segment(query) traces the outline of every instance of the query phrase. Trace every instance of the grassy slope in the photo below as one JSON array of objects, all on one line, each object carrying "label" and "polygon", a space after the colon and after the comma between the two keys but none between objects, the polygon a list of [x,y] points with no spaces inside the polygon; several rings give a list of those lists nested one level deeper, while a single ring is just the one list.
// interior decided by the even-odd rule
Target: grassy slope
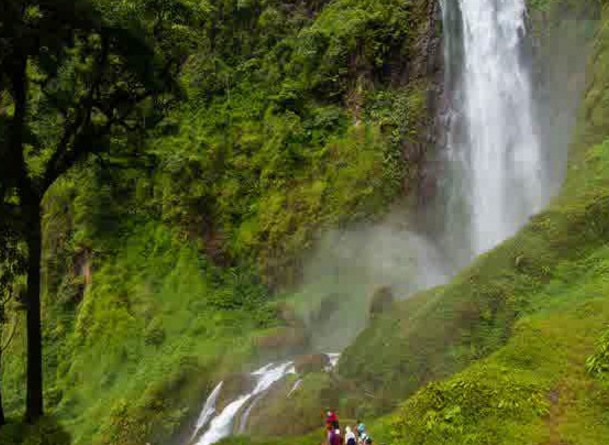
[{"label": "grassy slope", "polygon": [[609,432],[609,417],[607,413],[607,388],[586,373],[585,361],[594,352],[596,340],[609,324],[609,302],[606,296],[609,290],[609,283],[604,276],[609,265],[609,251],[605,248],[580,263],[578,273],[572,274],[570,282],[558,281],[546,287],[546,294],[536,296],[546,301],[547,309],[518,321],[508,344],[492,355],[447,380],[428,385],[402,405],[392,422],[391,430],[395,443],[420,444],[464,444],[468,443],[489,444],[535,443],[540,444],[603,444]]}]

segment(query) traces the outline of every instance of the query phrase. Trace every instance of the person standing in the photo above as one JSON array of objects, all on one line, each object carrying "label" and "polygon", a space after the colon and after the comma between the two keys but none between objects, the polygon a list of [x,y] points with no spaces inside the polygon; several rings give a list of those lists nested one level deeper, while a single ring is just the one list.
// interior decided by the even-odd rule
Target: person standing
[{"label": "person standing", "polygon": [[346,430],[345,437],[345,445],[357,445],[356,436],[355,434],[349,426],[347,426],[345,432]]},{"label": "person standing", "polygon": [[364,423],[360,420],[357,420],[357,433],[359,438],[361,438],[366,435],[366,427]]},{"label": "person standing", "polygon": [[337,429],[333,430],[334,433],[331,440],[331,445],[344,445],[343,443],[343,439],[341,435],[340,429]]},{"label": "person standing", "polygon": [[334,431],[332,428],[327,428],[326,431],[326,445],[333,445],[333,441]]},{"label": "person standing", "polygon": [[327,411],[326,421],[326,425],[334,430],[339,429],[339,422],[338,417],[334,411],[330,409],[330,410]]}]

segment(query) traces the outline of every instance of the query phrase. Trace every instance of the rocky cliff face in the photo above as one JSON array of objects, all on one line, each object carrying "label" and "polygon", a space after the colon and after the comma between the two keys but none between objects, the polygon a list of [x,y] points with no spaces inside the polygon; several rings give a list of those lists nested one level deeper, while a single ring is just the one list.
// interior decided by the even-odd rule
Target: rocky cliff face
[{"label": "rocky cliff face", "polygon": [[413,130],[414,138],[406,139],[403,146],[403,154],[407,165],[416,167],[416,174],[410,176],[411,182],[405,184],[405,193],[415,193],[418,201],[425,200],[434,190],[435,172],[426,161],[441,140],[444,131],[440,119],[443,100],[444,73],[441,10],[439,0],[426,0],[419,3],[418,26],[411,59],[405,62],[405,71],[400,74],[399,81],[423,90],[421,97],[423,110]]}]

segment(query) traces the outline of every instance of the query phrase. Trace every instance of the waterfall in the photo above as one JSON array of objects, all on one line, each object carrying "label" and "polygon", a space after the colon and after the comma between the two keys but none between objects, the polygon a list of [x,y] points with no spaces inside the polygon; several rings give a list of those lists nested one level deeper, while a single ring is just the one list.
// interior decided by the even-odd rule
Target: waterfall
[{"label": "waterfall", "polygon": [[[243,433],[245,432],[250,414],[257,404],[275,384],[290,374],[297,374],[294,361],[286,361],[279,363],[270,363],[258,369],[250,374],[255,383],[252,389],[236,396],[220,413],[216,413],[216,405],[224,382],[220,382],[207,398],[188,444],[199,445],[211,445],[229,436],[234,432]],[[329,362],[324,372],[332,372],[338,363],[340,353],[326,353]],[[301,377],[296,380],[286,397],[290,398],[299,388],[303,381]]]},{"label": "waterfall", "polygon": [[462,267],[475,256],[490,249],[516,232],[532,214],[538,212],[547,201],[551,193],[543,172],[543,153],[536,126],[531,83],[524,56],[526,7],[524,0],[441,0],[445,33],[446,91],[449,107],[445,114],[447,130],[446,146],[441,150],[442,176],[439,199],[429,217],[441,221],[442,230],[441,249],[454,255],[453,268]]},{"label": "waterfall", "polygon": [[201,411],[198,419],[192,436],[191,437],[191,441],[194,439],[199,431],[206,426],[212,417],[216,412],[216,404],[222,388],[223,382],[221,381],[214,389],[210,394],[207,399]]},{"label": "waterfall", "polygon": [[[218,414],[212,418],[215,413],[215,406],[222,383],[220,383],[207,399],[194,432],[192,442],[195,437],[199,437],[194,444],[199,445],[211,445],[230,435],[240,412],[246,407],[248,402],[255,401],[258,396],[266,392],[274,384],[289,374],[295,373],[294,365],[292,361],[288,361],[279,364],[271,363],[251,373],[256,383],[253,389],[246,393],[240,395],[230,403]],[[246,409],[248,416],[250,409]],[[244,429],[244,425],[238,427]],[[211,417],[211,422],[207,425]]]}]

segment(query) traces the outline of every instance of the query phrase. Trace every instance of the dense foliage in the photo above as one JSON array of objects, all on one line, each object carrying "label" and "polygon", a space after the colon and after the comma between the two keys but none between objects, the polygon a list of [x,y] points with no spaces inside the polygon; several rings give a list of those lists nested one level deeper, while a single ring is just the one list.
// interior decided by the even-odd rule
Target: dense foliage
[{"label": "dense foliage", "polygon": [[[381,3],[365,0],[302,1],[133,1],[116,3],[100,0],[92,2],[29,2],[24,27],[41,33],[25,63],[28,137],[24,141],[27,168],[34,192],[32,210],[40,203],[45,403],[76,443],[128,444],[166,438],[179,433],[214,380],[222,373],[235,370],[257,353],[264,336],[286,337],[277,325],[284,323],[272,301],[272,289],[298,280],[298,256],[310,246],[316,230],[378,215],[403,187],[416,178],[420,153],[405,162],[406,145],[418,143],[427,114],[425,70],[415,65],[420,34],[427,31],[426,1],[393,1]],[[10,310],[17,330],[2,360],[2,399],[12,419],[22,411],[25,351],[25,312]],[[52,419],[38,429],[10,425],[3,437],[10,441],[51,428],[60,443],[70,439]],[[3,266],[2,282],[20,283],[19,255],[12,255]],[[1,183],[5,209],[22,202],[12,183]],[[14,100],[3,94],[1,125],[12,124]],[[45,51],[49,29],[61,30]],[[11,227],[2,225],[3,239],[10,240]],[[17,236],[14,253],[23,254]],[[168,76],[155,77],[160,66]],[[60,6],[71,12],[62,16]]]},{"label": "dense foliage", "polygon": [[609,374],[609,332],[605,332],[598,342],[597,348],[594,354],[589,357],[586,362],[586,367],[589,373],[594,376],[603,380],[606,380]]},{"label": "dense foliage", "polygon": [[213,7],[206,30],[199,49],[186,66],[185,79],[192,99],[185,111],[175,117],[180,129],[175,135],[158,141],[153,148],[165,173],[158,190],[164,218],[204,238],[208,252],[230,262],[241,260],[256,261],[270,284],[287,275],[284,268],[310,241],[313,230],[324,225],[340,223],[376,213],[397,193],[408,169],[416,170],[417,165],[406,165],[401,161],[404,142],[416,138],[416,129],[424,115],[423,85],[403,73],[404,65],[413,51],[422,2],[383,2],[345,0],[329,2],[229,2]]},{"label": "dense foliage", "polygon": [[[198,0],[133,0],[122,2],[98,0],[92,4],[97,18],[117,29],[130,29],[154,43],[157,62],[171,59],[181,94],[171,108],[142,101],[127,124],[104,140],[95,156],[82,157],[53,182],[42,200],[42,273],[46,409],[53,415],[30,427],[16,421],[24,406],[24,318],[19,297],[23,282],[23,245],[6,218],[0,220],[0,232],[9,246],[0,257],[0,300],[11,297],[3,339],[17,330],[2,358],[2,400],[12,421],[0,431],[2,444],[106,444],[163,443],[185,435],[205,396],[222,376],[244,370],[244,363],[267,359],[268,349],[299,348],[308,341],[301,325],[273,293],[298,281],[300,255],[310,246],[317,230],[377,216],[401,189],[416,185],[420,156],[416,149],[428,117],[426,89],[430,85],[422,43],[430,36],[429,2],[421,0]],[[512,239],[482,257],[447,286],[425,292],[376,315],[369,328],[344,355],[337,375],[311,373],[303,378],[302,390],[286,400],[294,381],[286,380],[254,411],[248,433],[262,435],[300,434],[312,429],[320,405],[336,405],[347,418],[364,415],[377,442],[416,444],[604,443],[609,432],[608,399],[607,291],[609,202],[606,85],[609,34],[602,26],[595,45],[594,63],[567,181],[559,197]],[[38,142],[28,165],[37,178],[64,123],[35,86],[29,121]],[[68,117],[82,96],[66,94],[74,87],[80,92],[93,63],[86,57],[79,63],[80,45],[98,48],[96,38],[83,34],[68,54],[68,62],[51,93],[68,101]],[[322,437],[315,430],[308,436],[286,439],[230,438],[226,444],[312,444]],[[3,203],[20,202],[0,180]],[[546,13],[558,0],[531,2]],[[106,86],[112,91],[126,86],[111,76]],[[269,422],[278,416],[288,420],[289,428]],[[389,415],[369,423],[368,418],[393,410]],[[2,110],[13,105],[1,96]],[[34,63],[31,76],[40,76]]]}]

